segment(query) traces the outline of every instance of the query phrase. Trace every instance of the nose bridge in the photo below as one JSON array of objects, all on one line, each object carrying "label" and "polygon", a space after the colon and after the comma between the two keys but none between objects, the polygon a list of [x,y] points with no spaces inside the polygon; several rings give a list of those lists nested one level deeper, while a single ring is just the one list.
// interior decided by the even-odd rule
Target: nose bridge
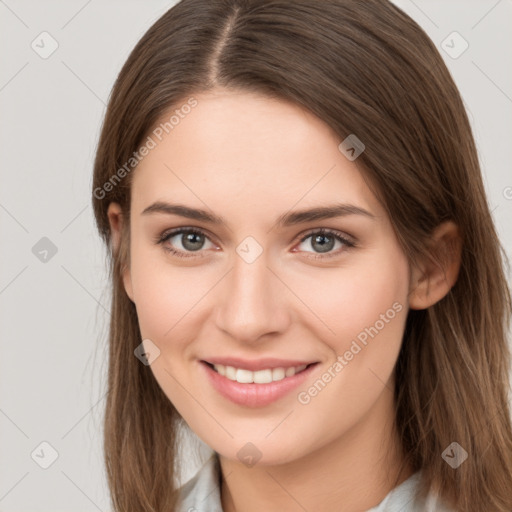
[{"label": "nose bridge", "polygon": [[246,341],[255,340],[267,333],[276,332],[283,329],[287,323],[287,315],[285,305],[281,303],[283,295],[278,291],[279,281],[269,268],[270,264],[267,257],[267,253],[263,252],[253,260],[244,256],[244,252],[239,252],[243,245],[242,243],[234,256],[232,271],[227,274],[221,299],[217,305],[218,311],[217,321],[219,328],[227,332],[237,339]]}]

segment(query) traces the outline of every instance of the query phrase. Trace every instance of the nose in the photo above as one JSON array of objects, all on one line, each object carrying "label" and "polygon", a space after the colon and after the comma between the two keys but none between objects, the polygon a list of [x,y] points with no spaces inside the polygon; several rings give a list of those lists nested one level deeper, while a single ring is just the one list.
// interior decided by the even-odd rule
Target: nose
[{"label": "nose", "polygon": [[253,343],[268,335],[278,335],[286,331],[290,324],[291,311],[290,294],[283,282],[269,266],[265,251],[256,260],[249,264],[236,254],[232,268],[225,277],[216,297],[216,324],[218,328],[238,341],[246,343]]}]

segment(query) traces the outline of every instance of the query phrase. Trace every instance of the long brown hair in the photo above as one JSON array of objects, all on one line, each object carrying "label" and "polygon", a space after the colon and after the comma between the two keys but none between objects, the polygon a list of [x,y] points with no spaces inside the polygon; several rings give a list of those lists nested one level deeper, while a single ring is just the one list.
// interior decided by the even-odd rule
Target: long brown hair
[{"label": "long brown hair", "polygon": [[[472,132],[459,92],[436,47],[418,24],[387,0],[182,0],[154,23],[133,50],[116,80],[108,106],[95,158],[92,201],[98,229],[108,248],[112,296],[104,441],[106,470],[115,512],[175,511],[179,444],[178,427],[184,422],[158,385],[149,368],[134,357],[134,350],[141,342],[136,310],[124,289],[120,273],[129,262],[129,222],[131,178],[137,167],[132,157],[164,114],[194,96],[214,88],[253,91],[304,106],[330,126],[343,139],[353,132],[367,147],[357,161],[361,172],[387,212],[410,265],[429,255],[429,237],[437,225],[450,218],[459,226],[463,241],[458,281],[443,299],[425,310],[410,310],[396,369],[396,422],[404,457],[416,470],[422,469],[421,494],[434,490],[457,511],[512,511],[512,431],[509,405],[510,353],[506,338],[511,318],[511,298],[504,271],[506,257],[495,230],[487,201]],[[111,200],[120,203],[125,221],[119,249],[113,251],[107,209]],[[454,470],[441,455],[455,441],[468,453],[468,459]]]}]

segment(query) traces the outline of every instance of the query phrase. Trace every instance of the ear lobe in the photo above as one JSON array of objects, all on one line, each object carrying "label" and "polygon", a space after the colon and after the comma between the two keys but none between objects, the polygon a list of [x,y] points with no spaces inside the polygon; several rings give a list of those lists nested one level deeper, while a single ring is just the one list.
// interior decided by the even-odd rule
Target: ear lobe
[{"label": "ear lobe", "polygon": [[[107,214],[111,230],[111,244],[114,255],[119,252],[121,245],[121,240],[123,229],[123,214],[121,206],[117,203],[111,202],[108,207]],[[133,297],[133,293],[130,270],[129,266],[125,266],[122,273],[123,284],[126,292],[131,301],[134,302]]]},{"label": "ear lobe", "polygon": [[111,245],[115,254],[118,251],[121,237],[122,223],[122,210],[119,204],[114,202],[111,202],[108,207],[107,214],[110,226],[111,232]]},{"label": "ear lobe", "polygon": [[462,241],[458,228],[451,220],[438,225],[432,236],[431,247],[431,253],[434,260],[430,259],[424,261],[412,271],[409,296],[409,305],[411,309],[426,309],[440,300],[447,294],[456,282],[460,268]]},{"label": "ear lobe", "polygon": [[126,266],[123,272],[123,273],[122,277],[125,290],[127,294],[131,301],[135,303],[134,299],[133,298],[133,291],[132,286],[131,275],[130,270],[128,266]]}]

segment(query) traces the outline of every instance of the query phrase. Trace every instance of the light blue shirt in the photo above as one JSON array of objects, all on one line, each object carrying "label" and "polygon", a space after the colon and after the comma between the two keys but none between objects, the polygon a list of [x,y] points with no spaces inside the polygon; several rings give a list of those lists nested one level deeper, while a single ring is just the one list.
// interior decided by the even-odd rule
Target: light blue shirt
[{"label": "light blue shirt", "polygon": [[[220,467],[217,454],[213,453],[193,478],[181,487],[180,492],[181,503],[178,507],[178,512],[223,512],[221,503],[219,482],[220,476]],[[415,499],[414,495],[420,476],[419,470],[392,490],[376,507],[371,508],[366,512],[454,512],[448,508],[433,494],[429,494],[426,501],[419,502]]]}]

